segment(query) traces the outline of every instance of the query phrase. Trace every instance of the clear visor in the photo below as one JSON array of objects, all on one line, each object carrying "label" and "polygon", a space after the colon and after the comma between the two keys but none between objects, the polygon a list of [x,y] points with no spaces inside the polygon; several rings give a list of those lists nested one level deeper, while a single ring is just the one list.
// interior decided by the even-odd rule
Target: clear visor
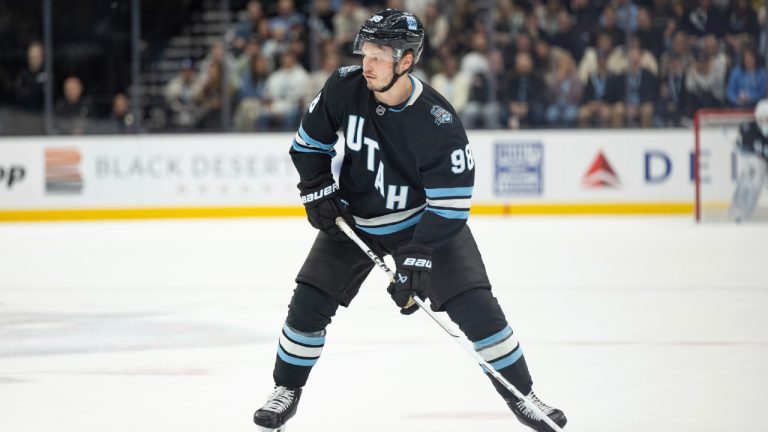
[{"label": "clear visor", "polygon": [[359,55],[363,55],[363,50],[362,52],[363,45],[367,42],[377,46],[390,48],[392,51],[392,58],[395,62],[399,61],[402,56],[403,50],[399,48],[392,47],[391,42],[385,39],[381,39],[368,36],[362,34],[358,34],[354,42],[352,53]]}]

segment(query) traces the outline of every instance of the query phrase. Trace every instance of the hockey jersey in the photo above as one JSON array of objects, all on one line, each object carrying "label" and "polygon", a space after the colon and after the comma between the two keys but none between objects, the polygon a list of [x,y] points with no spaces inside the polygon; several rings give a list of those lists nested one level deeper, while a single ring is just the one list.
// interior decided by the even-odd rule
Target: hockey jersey
[{"label": "hockey jersey", "polygon": [[755,154],[767,160],[768,160],[768,138],[764,137],[756,122],[745,122],[740,125],[739,136],[736,143],[738,148],[742,151]]},{"label": "hockey jersey", "polygon": [[451,105],[433,89],[409,74],[413,91],[402,105],[394,107],[379,102],[368,88],[360,66],[347,66],[339,69],[330,76],[321,91],[310,104],[293,139],[290,154],[303,182],[310,182],[330,172],[339,130],[343,132],[345,149],[339,179],[339,196],[349,204],[357,229],[374,236],[411,235],[413,242],[436,248],[460,230],[468,218],[474,183],[474,159],[465,131]]}]

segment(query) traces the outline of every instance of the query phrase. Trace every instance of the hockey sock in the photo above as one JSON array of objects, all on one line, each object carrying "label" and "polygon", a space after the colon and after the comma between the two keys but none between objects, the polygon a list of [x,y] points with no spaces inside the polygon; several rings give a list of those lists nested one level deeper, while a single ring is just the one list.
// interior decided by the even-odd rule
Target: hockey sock
[{"label": "hockey sock", "polygon": [[[481,288],[465,292],[451,299],[446,303],[445,308],[450,317],[474,345],[476,351],[519,390],[524,394],[529,393],[532,387],[532,381],[523,352],[496,299],[489,289]],[[487,374],[498,392],[507,400],[512,396],[511,392]]]},{"label": "hockey sock", "polygon": [[[502,374],[505,378],[524,394],[528,394],[532,387],[532,382],[522,350],[511,328],[507,324],[505,328],[480,341],[473,342],[475,350],[496,370]],[[497,391],[506,399],[510,398],[511,392],[488,375]]]},{"label": "hockey sock", "polygon": [[340,303],[327,294],[311,286],[300,283],[295,290],[289,308],[289,313],[282,331],[278,347],[273,377],[277,385],[292,388],[301,387],[305,385],[313,366],[317,363],[325,343],[326,326],[330,323]]}]

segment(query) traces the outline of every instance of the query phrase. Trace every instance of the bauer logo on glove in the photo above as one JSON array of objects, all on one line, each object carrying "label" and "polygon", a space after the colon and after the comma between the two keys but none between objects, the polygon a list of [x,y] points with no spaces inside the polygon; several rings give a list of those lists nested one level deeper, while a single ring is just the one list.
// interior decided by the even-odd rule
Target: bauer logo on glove
[{"label": "bauer logo on glove", "polygon": [[411,244],[402,246],[397,250],[396,257],[397,267],[395,280],[391,283],[387,289],[393,300],[401,309],[401,313],[408,315],[416,311],[419,307],[411,300],[411,296],[417,296],[423,299],[427,296],[430,286],[430,273],[432,266],[431,254],[433,249],[420,245]]},{"label": "bauer logo on glove", "polygon": [[331,185],[327,186],[324,188],[301,196],[301,200],[303,204],[310,203],[331,195],[338,190],[338,186],[335,182]]}]

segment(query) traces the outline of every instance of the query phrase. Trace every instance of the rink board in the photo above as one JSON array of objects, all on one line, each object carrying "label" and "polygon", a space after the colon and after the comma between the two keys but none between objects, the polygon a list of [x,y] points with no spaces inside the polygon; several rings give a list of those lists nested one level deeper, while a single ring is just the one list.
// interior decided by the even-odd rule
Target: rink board
[{"label": "rink board", "polygon": [[[303,216],[296,189],[298,178],[287,151],[293,135],[288,133],[265,134],[215,134],[12,138],[0,142],[0,221],[51,220],[281,216]],[[619,214],[692,214],[694,201],[692,165],[693,139],[690,131],[678,130],[653,131],[640,130],[601,131],[566,130],[562,131],[479,131],[469,133],[471,148],[464,162],[476,170],[472,212],[477,215]],[[332,164],[337,173],[346,147],[342,136],[336,146],[338,155]],[[368,151],[367,145],[358,151]]]}]

